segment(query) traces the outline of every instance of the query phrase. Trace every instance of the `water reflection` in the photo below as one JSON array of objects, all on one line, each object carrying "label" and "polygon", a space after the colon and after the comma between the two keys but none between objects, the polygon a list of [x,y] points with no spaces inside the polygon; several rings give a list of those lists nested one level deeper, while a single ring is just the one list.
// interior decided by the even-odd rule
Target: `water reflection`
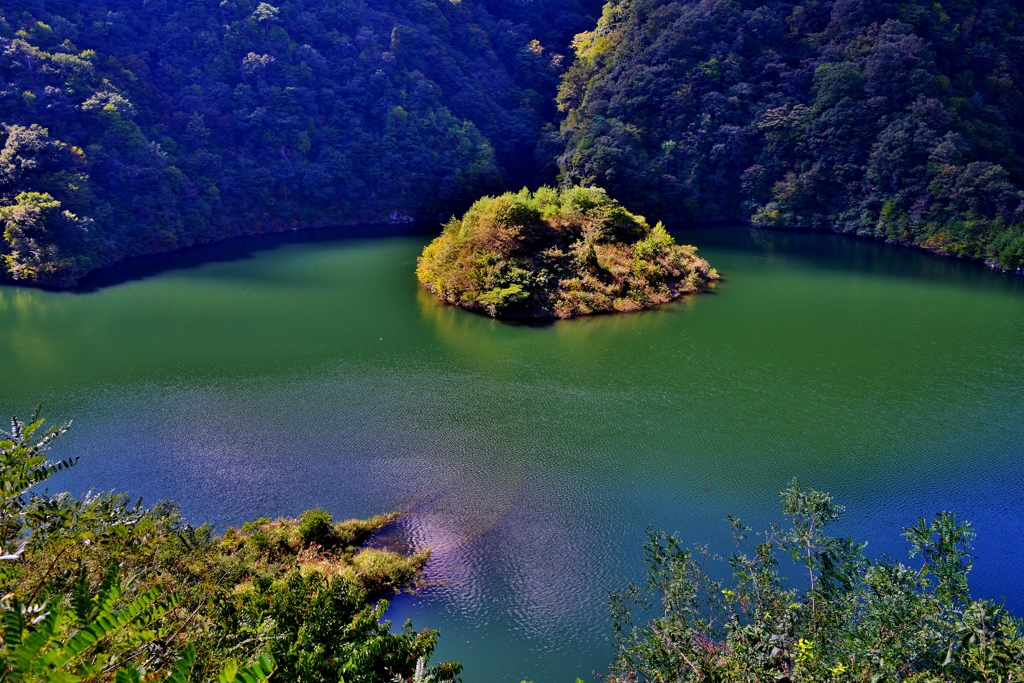
[{"label": "water reflection", "polygon": [[743,226],[700,227],[677,225],[671,227],[677,241],[683,243],[691,242],[700,245],[702,249],[724,249],[748,252],[766,257],[799,262],[802,266],[891,278],[949,282],[965,285],[1007,288],[1024,293],[1024,278],[990,268],[980,263],[929,253],[915,248],[892,245],[870,238],[816,231],[766,230]]},{"label": "water reflection", "polygon": [[82,293],[93,292],[100,289],[155,276],[168,271],[188,269],[212,263],[226,263],[250,259],[260,252],[272,250],[288,244],[323,244],[353,239],[429,235],[439,233],[439,225],[431,222],[338,226],[241,236],[227,239],[213,244],[196,246],[163,253],[135,257],[106,268],[94,271],[81,279],[75,291]]}]

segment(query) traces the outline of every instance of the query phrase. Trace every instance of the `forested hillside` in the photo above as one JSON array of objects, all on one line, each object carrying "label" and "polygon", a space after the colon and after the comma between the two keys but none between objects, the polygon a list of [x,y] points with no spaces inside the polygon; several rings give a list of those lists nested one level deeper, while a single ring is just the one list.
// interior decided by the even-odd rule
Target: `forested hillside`
[{"label": "forested hillside", "polygon": [[631,209],[652,215],[697,220],[750,219],[763,226],[837,229],[1014,267],[1024,264],[1024,92],[1024,25],[1017,4],[1006,0],[871,2],[866,0],[734,1],[611,0],[596,29],[575,38],[576,59],[559,90],[559,106],[568,114],[562,130],[566,146],[559,162],[566,181],[601,185]]},{"label": "forested hillside", "polygon": [[[559,48],[594,22],[577,0],[513,3],[437,0],[290,0],[277,6],[245,0],[194,0],[187,2],[109,0],[8,2],[0,20],[0,120],[4,125],[0,142],[0,218],[4,222],[3,262],[8,279],[66,285],[86,271],[135,254],[170,249],[241,233],[321,224],[437,218],[465,208],[477,195],[531,182],[540,173],[534,150],[543,128],[555,119],[554,95],[564,63]],[[550,153],[540,155],[553,175]]]},{"label": "forested hillside", "polygon": [[749,220],[764,226],[838,229],[1014,267],[1024,264],[1024,95],[1021,84],[1024,38],[1017,4],[1005,0],[945,2],[612,0],[597,21],[597,0],[290,0],[276,6],[256,0],[0,2],[0,223],[0,278],[66,286],[87,271],[136,254],[173,249],[237,234],[331,224],[449,218],[483,194],[552,182],[603,186],[627,207],[656,219]]}]

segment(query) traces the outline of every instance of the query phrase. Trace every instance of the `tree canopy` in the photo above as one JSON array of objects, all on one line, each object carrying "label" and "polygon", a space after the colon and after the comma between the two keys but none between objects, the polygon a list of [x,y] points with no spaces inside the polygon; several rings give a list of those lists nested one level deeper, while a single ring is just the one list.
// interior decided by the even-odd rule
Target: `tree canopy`
[{"label": "tree canopy", "polygon": [[1024,53],[1018,4],[1003,0],[909,1],[611,0],[594,30],[575,37],[576,60],[562,81],[558,98],[566,116],[562,131],[565,146],[558,162],[567,182],[597,183],[636,210],[690,220],[749,220],[763,226],[833,229],[987,261],[1010,269],[1024,264]]},{"label": "tree canopy", "polygon": [[2,275],[25,282],[67,285],[89,270],[132,255],[172,249],[243,233],[343,223],[439,219],[465,209],[478,195],[520,185],[544,172],[534,156],[543,128],[555,118],[553,99],[569,37],[590,23],[584,1],[546,0],[531,12],[499,2],[433,0],[331,1],[290,0],[275,4],[245,0],[136,3],[125,0],[42,0],[4,5],[0,17],[0,201]]}]

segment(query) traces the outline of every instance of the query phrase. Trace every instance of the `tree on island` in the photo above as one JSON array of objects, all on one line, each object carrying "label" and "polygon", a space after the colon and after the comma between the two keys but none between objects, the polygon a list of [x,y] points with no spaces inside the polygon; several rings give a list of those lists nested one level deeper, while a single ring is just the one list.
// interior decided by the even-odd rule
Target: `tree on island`
[{"label": "tree on island", "polygon": [[664,303],[683,295],[703,291],[720,276],[691,246],[678,246],[660,222],[651,228],[644,217],[630,213],[599,187],[577,187],[561,190],[541,186],[534,194],[526,190],[477,200],[461,219],[454,218],[445,225],[442,235],[429,244],[418,261],[417,275],[421,283],[441,301],[498,317],[564,318],[603,312],[634,311]]}]

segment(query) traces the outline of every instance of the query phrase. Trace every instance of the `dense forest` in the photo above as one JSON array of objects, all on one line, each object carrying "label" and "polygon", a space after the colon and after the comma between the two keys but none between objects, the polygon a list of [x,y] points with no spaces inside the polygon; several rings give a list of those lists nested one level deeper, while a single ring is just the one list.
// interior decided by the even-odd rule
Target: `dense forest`
[{"label": "dense forest", "polygon": [[577,0],[554,0],[525,4],[473,0],[289,1],[274,5],[246,0],[136,3],[123,0],[3,2],[0,23],[0,122],[0,200],[4,230],[3,256],[9,277],[30,282],[68,284],[86,271],[135,254],[171,249],[247,232],[342,223],[446,218],[483,193],[521,186],[544,173],[554,177],[549,152],[536,159],[536,145],[556,115],[554,96],[564,61],[559,48],[595,21]]},{"label": "dense forest", "polygon": [[600,184],[632,209],[691,220],[749,220],[763,226],[833,229],[993,262],[1010,269],[1024,264],[1024,34],[1018,4],[1004,0],[869,2],[863,0],[733,1],[611,0],[596,28],[575,38],[576,60],[561,85],[558,104],[567,114],[563,128],[566,146],[559,163],[568,181]]},{"label": "dense forest", "polygon": [[126,0],[35,0],[0,4],[0,145],[0,214],[4,279],[65,286],[87,271],[136,254],[172,249],[238,234],[342,223],[447,219],[483,195],[552,183],[601,186],[630,209],[663,220],[752,220],[756,225],[841,230],[1011,267],[1024,266],[1024,95],[1021,81],[1024,41],[1017,4],[1004,0],[868,2],[861,0],[613,0],[601,9],[595,0],[318,0],[291,0],[276,5],[248,0],[131,3]]}]

